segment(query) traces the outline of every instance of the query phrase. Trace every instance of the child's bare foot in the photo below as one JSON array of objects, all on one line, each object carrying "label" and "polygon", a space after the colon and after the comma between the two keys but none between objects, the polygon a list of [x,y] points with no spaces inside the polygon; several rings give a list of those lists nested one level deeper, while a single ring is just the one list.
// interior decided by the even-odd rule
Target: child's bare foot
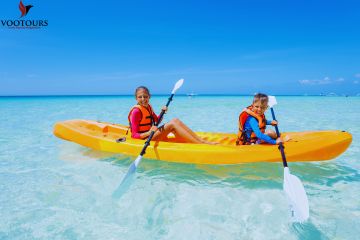
[{"label": "child's bare foot", "polygon": [[217,145],[220,143],[216,142],[213,142],[207,141],[203,139],[202,138],[202,143],[212,145]]}]

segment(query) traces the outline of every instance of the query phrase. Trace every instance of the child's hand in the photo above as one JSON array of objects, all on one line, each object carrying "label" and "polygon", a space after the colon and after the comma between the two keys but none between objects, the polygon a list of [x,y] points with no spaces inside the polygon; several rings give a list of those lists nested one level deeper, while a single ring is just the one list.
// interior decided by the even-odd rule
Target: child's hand
[{"label": "child's hand", "polygon": [[280,137],[276,139],[276,144],[279,145],[281,143],[287,142],[291,140],[292,139],[288,136],[286,136],[283,138]]},{"label": "child's hand", "polygon": [[152,126],[149,131],[150,134],[151,132],[152,131],[156,132],[158,129],[158,127],[156,126]]},{"label": "child's hand", "polygon": [[165,114],[167,112],[168,108],[167,106],[163,106],[162,109],[164,112],[165,110]]},{"label": "child's hand", "polygon": [[287,135],[283,138],[283,142],[287,142],[291,140],[291,137]]},{"label": "child's hand", "polygon": [[275,126],[279,123],[275,120],[273,120],[271,123],[272,126]]}]

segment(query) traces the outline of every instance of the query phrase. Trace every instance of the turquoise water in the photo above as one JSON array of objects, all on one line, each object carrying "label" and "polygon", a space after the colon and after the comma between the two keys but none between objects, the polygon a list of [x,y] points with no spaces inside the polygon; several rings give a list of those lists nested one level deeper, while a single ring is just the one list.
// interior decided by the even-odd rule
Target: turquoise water
[{"label": "turquoise water", "polygon": [[[278,103],[275,109],[281,131],[296,131],[330,129],[346,130],[353,134],[353,143],[345,153],[333,161],[289,164],[292,173],[301,179],[307,192],[310,206],[310,220],[303,224],[290,223],[286,199],[282,190],[282,179],[283,169],[281,163],[264,163],[222,166],[175,164],[144,159],[138,169],[136,181],[118,202],[110,197],[133,159],[121,154],[116,155],[94,151],[72,143],[61,140],[53,136],[52,129],[55,122],[70,119],[88,119],[126,123],[127,114],[134,101],[132,97],[34,97],[30,98],[0,98],[0,239],[358,239],[360,232],[360,126],[360,97],[277,97]],[[196,131],[236,132],[237,127],[238,112],[251,101],[251,97],[239,96],[200,96],[192,98],[176,96],[164,121],[177,116]],[[156,96],[152,98],[152,105],[158,110],[167,101],[167,97]]]}]

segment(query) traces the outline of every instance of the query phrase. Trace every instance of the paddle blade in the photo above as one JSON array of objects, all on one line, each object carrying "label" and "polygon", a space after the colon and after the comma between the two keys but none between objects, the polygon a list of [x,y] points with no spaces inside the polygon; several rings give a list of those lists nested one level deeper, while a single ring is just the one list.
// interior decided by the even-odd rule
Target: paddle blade
[{"label": "paddle blade", "polygon": [[177,81],[171,93],[171,94],[175,94],[176,91],[183,85],[184,79],[181,79]]},{"label": "paddle blade", "polygon": [[299,178],[291,174],[289,168],[285,166],[284,171],[284,182],[283,187],[288,200],[291,212],[291,217],[292,221],[297,222],[302,222],[306,221],[309,217],[309,205],[307,196],[303,185]]},{"label": "paddle blade", "polygon": [[140,154],[135,161],[131,164],[125,176],[115,191],[113,192],[112,197],[116,199],[119,199],[129,188],[134,179],[135,174],[137,166],[141,161],[142,157]]},{"label": "paddle blade", "polygon": [[277,102],[275,96],[268,96],[269,101],[268,102],[268,106],[271,108],[277,104]]}]

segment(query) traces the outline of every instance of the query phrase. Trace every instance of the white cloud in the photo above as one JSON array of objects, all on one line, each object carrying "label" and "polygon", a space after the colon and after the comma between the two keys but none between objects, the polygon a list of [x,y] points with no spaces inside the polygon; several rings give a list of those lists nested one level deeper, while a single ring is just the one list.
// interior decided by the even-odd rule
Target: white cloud
[{"label": "white cloud", "polygon": [[322,79],[314,79],[308,80],[310,79],[299,80],[299,83],[303,85],[324,85],[337,83],[341,83],[345,81],[345,79],[341,77],[337,79],[333,80],[330,79],[330,77],[325,77]]},{"label": "white cloud", "polygon": [[309,85],[313,84],[312,81],[313,80],[309,80],[305,79],[306,80],[299,80],[299,83],[305,85]]},{"label": "white cloud", "polygon": [[307,79],[303,80],[300,80],[299,83],[305,85],[321,85],[330,84],[331,82],[330,78],[328,77],[323,78],[325,79],[319,79],[321,80],[315,79],[311,80]]}]

